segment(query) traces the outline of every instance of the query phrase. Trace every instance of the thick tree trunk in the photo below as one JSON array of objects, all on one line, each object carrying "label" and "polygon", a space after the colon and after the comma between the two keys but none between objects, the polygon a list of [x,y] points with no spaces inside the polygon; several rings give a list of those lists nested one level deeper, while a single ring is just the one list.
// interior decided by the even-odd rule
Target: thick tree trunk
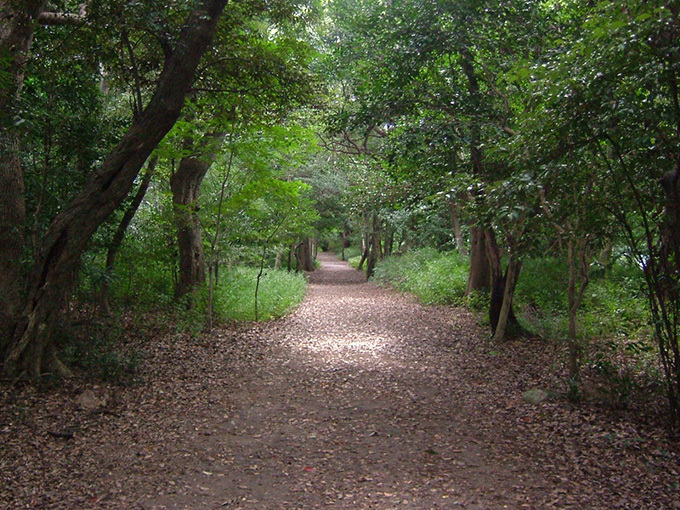
[{"label": "thick tree trunk", "polygon": [[491,267],[489,262],[485,232],[480,228],[472,226],[471,231],[470,265],[468,282],[466,290],[466,296],[468,296],[473,292],[488,292],[491,280]]},{"label": "thick tree trunk", "polygon": [[149,162],[145,173],[136,194],[126,210],[118,226],[107,252],[107,255],[105,268],[106,274],[101,286],[99,295],[100,309],[103,315],[111,315],[109,299],[110,281],[114,273],[115,260],[119,250],[122,245],[126,232],[144,197],[147,191],[154,173],[157,161],[157,157],[153,157]]},{"label": "thick tree trunk", "polygon": [[298,262],[298,269],[303,271],[310,272],[314,270],[314,266],[312,254],[312,248],[310,239],[305,239],[299,243],[296,253],[297,258]]},{"label": "thick tree trunk", "polygon": [[[656,279],[654,288],[650,288],[654,319],[657,324],[657,338],[661,360],[667,383],[667,391],[673,426],[680,430],[680,342],[678,336],[678,328],[680,321],[680,161],[673,171],[664,176],[660,183],[664,190],[666,197],[663,223],[661,227],[661,244]],[[648,267],[647,272],[652,268]]]},{"label": "thick tree trunk", "polygon": [[20,263],[23,257],[25,216],[26,212],[23,175],[19,153],[19,144],[18,135],[14,128],[16,121],[17,105],[24,78],[25,65],[33,37],[36,19],[44,7],[46,1],[26,0],[22,1],[0,0],[0,74],[3,78],[0,88],[0,358],[10,346],[10,338],[21,307],[22,269]]},{"label": "thick tree trunk", "polygon": [[24,244],[25,205],[24,188],[21,166],[18,156],[18,141],[15,135],[3,129],[0,133],[0,357],[10,345],[7,341],[11,335],[21,305],[22,268],[20,262],[22,260]]},{"label": "thick tree trunk", "polygon": [[[502,303],[503,288],[496,288],[502,279],[502,273],[500,265],[500,255],[493,232],[486,231],[477,226],[472,226],[470,233],[470,265],[468,283],[466,290],[466,296],[474,292],[486,292],[491,284],[491,303]],[[481,130],[478,124],[472,123],[470,127],[470,141],[469,148],[472,170],[473,174],[479,178],[484,178],[484,160],[481,145]],[[461,64],[465,76],[467,80],[470,99],[472,105],[480,105],[481,99],[480,87],[473,64],[474,60],[471,55],[464,51],[462,55]],[[490,311],[491,315],[497,319],[500,309],[500,304],[497,310]],[[494,244],[490,247],[489,239]],[[481,199],[477,195],[474,200]],[[495,330],[495,322],[492,329]]]},{"label": "thick tree trunk", "polygon": [[45,369],[63,369],[53,355],[51,340],[53,327],[64,303],[65,291],[71,287],[79,266],[80,258],[97,228],[120,204],[128,194],[140,169],[153,150],[172,127],[181,113],[185,98],[194,80],[194,75],[201,57],[209,45],[219,17],[228,0],[204,0],[197,5],[191,13],[178,39],[177,46],[167,61],[149,104],[98,169],[94,173],[86,186],[51,224],[46,234],[31,274],[24,306],[17,324],[3,370],[6,375],[16,376],[22,374],[37,376]]},{"label": "thick tree trunk", "polygon": [[214,133],[205,137],[195,153],[182,159],[177,170],[170,179],[179,252],[179,270],[178,281],[175,292],[177,298],[187,295],[205,282],[206,278],[206,267],[200,223],[198,201],[202,182],[210,167],[214,161],[219,147],[227,133]]}]

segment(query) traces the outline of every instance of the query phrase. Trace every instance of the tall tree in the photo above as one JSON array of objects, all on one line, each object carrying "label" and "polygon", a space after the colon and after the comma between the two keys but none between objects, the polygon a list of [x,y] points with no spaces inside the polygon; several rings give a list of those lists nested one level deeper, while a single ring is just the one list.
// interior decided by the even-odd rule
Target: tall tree
[{"label": "tall tree", "polygon": [[[385,126],[388,137],[383,146],[389,149],[406,140],[404,152],[415,146],[427,150],[426,157],[408,167],[414,181],[435,167],[442,177],[464,174],[471,175],[478,185],[470,190],[456,190],[450,195],[456,200],[463,198],[461,207],[485,206],[485,187],[506,176],[512,171],[502,159],[489,159],[488,149],[515,135],[512,125],[517,110],[526,106],[522,101],[530,98],[517,87],[506,87],[501,76],[514,62],[531,54],[546,28],[540,8],[521,1],[480,3],[473,1],[456,2],[412,1],[403,2],[335,2],[338,23],[346,31],[340,32],[341,48],[336,52],[338,61],[355,60],[354,71],[347,76],[350,104],[341,108],[335,118],[336,125],[365,129],[375,126]],[[491,323],[496,324],[501,309],[508,275],[500,265],[490,272],[490,262],[501,262],[501,252],[506,240],[493,233],[490,221],[482,221],[470,225],[471,238],[469,292],[491,287]],[[359,3],[363,10],[346,15],[346,3],[356,8]],[[432,193],[450,190],[432,189]]]},{"label": "tall tree", "polygon": [[19,152],[19,142],[17,130],[17,124],[20,119],[19,98],[24,79],[26,63],[35,28],[35,21],[44,8],[45,1],[34,0],[30,1],[4,0],[0,2],[0,340],[0,352],[7,347],[7,342],[20,307],[21,269],[24,241],[22,228],[24,223],[26,211],[23,176]]},{"label": "tall tree", "polygon": [[179,253],[179,275],[175,293],[177,297],[186,296],[206,281],[206,268],[201,229],[198,212],[199,208],[198,202],[201,184],[204,178],[217,155],[225,133],[212,133],[204,137],[200,147],[191,147],[191,153],[181,159],[176,172],[171,175],[170,182],[173,198],[173,206],[177,231],[177,241]]},{"label": "tall tree", "polygon": [[[139,171],[150,154],[174,124],[180,114],[201,58],[209,46],[219,18],[227,4],[227,0],[204,0],[196,3],[188,15],[171,51],[167,53],[165,63],[150,101],[115,147],[92,175],[87,185],[52,222],[45,236],[32,268],[27,290],[9,347],[6,351],[3,370],[6,375],[38,375],[46,369],[64,373],[68,371],[56,358],[51,339],[54,324],[64,302],[64,294],[71,286],[82,254],[96,229],[126,197]],[[12,194],[21,194],[22,190],[15,187]]]},{"label": "tall tree", "polygon": [[[192,94],[191,113],[185,117],[193,126],[194,130],[183,130],[184,153],[177,170],[170,179],[178,233],[179,261],[179,276],[175,294],[179,297],[187,294],[205,282],[205,267],[202,236],[198,211],[200,190],[204,178],[221,150],[221,143],[230,131],[232,140],[236,129],[246,129],[248,124],[263,125],[282,122],[288,112],[308,100],[311,94],[313,82],[307,70],[310,51],[308,45],[298,37],[296,31],[307,20],[294,18],[295,9],[308,5],[306,0],[282,2],[279,11],[274,3],[255,5],[240,17],[233,15],[219,33],[221,45],[212,49],[209,60]],[[256,30],[243,28],[256,17]]]}]

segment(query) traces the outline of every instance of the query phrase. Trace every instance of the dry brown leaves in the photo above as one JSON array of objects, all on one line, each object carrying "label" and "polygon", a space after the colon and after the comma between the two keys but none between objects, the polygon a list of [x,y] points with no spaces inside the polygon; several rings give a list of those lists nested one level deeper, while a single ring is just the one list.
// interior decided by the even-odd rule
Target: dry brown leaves
[{"label": "dry brown leaves", "polygon": [[[586,404],[576,406],[559,397],[561,364],[551,345],[528,339],[492,347],[466,311],[442,307],[424,308],[407,297],[362,282],[362,275],[324,256],[325,268],[313,275],[308,298],[297,312],[285,319],[262,325],[219,331],[201,338],[165,333],[154,338],[131,339],[126,347],[142,353],[138,383],[118,385],[75,380],[59,387],[2,387],[0,397],[0,508],[87,508],[120,509],[185,508],[274,509],[297,508],[451,509],[540,508],[678,508],[678,449],[667,440],[656,415],[644,415],[639,405],[658,406],[646,401],[623,413]],[[531,405],[522,401],[522,392],[535,387],[550,389],[557,395],[543,404]]]}]

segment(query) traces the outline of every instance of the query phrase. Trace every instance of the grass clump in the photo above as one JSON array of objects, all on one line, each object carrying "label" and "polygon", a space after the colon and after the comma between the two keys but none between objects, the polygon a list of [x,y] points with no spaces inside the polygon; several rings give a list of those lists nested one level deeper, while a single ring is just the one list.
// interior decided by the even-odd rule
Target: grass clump
[{"label": "grass clump", "polygon": [[[213,312],[216,320],[224,322],[235,321],[255,321],[255,291],[259,269],[247,267],[234,267],[227,271],[225,275],[220,277],[219,285],[214,290]],[[283,270],[267,269],[263,274],[260,282],[258,294],[258,314],[260,320],[267,320],[284,316],[297,306],[302,300],[306,292],[307,282],[303,274],[288,272]],[[207,299],[202,299],[202,308],[207,309]]]},{"label": "grass clump", "polygon": [[402,291],[414,294],[425,304],[441,305],[446,304],[463,304],[468,275],[468,264],[467,259],[456,252],[440,252],[430,247],[411,251],[401,255],[389,257],[378,263],[375,272],[375,280],[382,283],[389,284]]}]

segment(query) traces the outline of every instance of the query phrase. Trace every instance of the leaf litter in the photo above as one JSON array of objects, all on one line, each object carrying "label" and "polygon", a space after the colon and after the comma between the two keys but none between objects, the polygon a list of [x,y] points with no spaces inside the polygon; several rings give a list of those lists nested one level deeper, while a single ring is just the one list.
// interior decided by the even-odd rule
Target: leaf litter
[{"label": "leaf litter", "polygon": [[[301,307],[288,317],[268,323],[227,328],[200,337],[166,332],[151,338],[132,335],[127,346],[140,352],[139,380],[127,385],[76,379],[57,386],[0,386],[0,508],[205,509],[369,508],[374,509],[500,509],[505,508],[680,509],[678,447],[666,438],[655,400],[619,412],[587,403],[576,405],[559,396],[561,359],[550,344],[526,339],[493,346],[468,311],[447,307],[423,307],[411,298],[363,281],[363,274],[322,253],[323,268],[311,275],[309,292]],[[550,388],[555,396],[535,406],[524,402],[522,393],[533,388]]]}]

